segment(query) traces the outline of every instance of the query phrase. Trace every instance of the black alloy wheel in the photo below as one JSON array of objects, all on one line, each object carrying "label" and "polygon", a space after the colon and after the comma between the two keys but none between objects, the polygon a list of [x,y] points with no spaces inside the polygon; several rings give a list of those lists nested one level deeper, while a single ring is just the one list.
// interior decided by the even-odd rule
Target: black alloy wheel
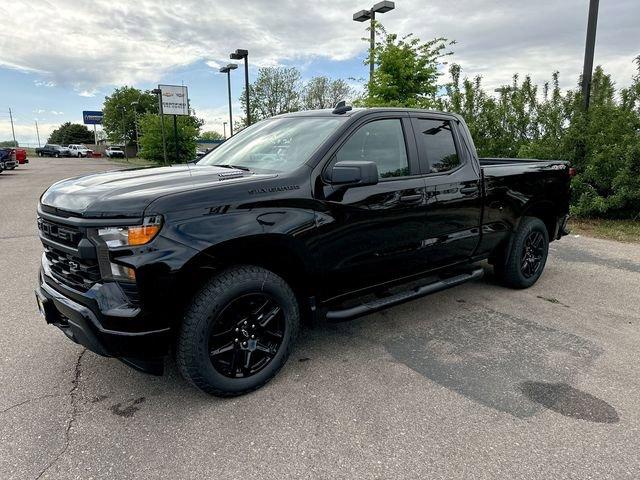
[{"label": "black alloy wheel", "polygon": [[273,297],[264,293],[251,293],[236,298],[226,305],[219,315],[216,322],[212,326],[209,338],[209,353],[212,364],[216,371],[229,378],[243,378],[256,374],[266,367],[278,352],[285,334],[286,326],[282,308]]},{"label": "black alloy wheel", "polygon": [[544,253],[544,245],[545,241],[541,232],[533,229],[525,239],[521,260],[521,273],[526,278],[530,278],[537,274],[541,267]]},{"label": "black alloy wheel", "polygon": [[297,298],[290,286],[282,277],[262,267],[251,265],[239,265],[223,270],[205,283],[186,308],[176,345],[176,360],[182,375],[195,386],[207,393],[225,397],[245,394],[261,387],[275,376],[287,360],[293,348],[300,327],[300,313]]}]

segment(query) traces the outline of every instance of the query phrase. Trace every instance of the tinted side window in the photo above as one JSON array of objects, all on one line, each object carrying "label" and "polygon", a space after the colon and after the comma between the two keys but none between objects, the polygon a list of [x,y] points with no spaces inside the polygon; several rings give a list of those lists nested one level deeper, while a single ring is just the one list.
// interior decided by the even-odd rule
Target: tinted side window
[{"label": "tinted side window", "polygon": [[460,165],[460,159],[457,153],[454,141],[452,129],[451,125],[449,121],[422,119],[417,119],[418,130],[416,133],[418,141],[422,143],[429,165],[430,173],[436,173],[448,171],[454,169]]},{"label": "tinted side window", "polygon": [[379,177],[385,178],[406,176],[410,174],[402,125],[400,119],[384,119],[370,122],[359,128],[336,153],[336,161],[372,161],[377,164]]}]

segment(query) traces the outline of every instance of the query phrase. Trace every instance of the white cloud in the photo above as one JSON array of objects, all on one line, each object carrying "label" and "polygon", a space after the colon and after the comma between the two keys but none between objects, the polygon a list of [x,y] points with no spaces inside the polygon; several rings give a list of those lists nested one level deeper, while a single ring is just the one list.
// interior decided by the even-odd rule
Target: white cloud
[{"label": "white cloud", "polygon": [[34,83],[35,86],[42,87],[52,87],[56,86],[56,83],[51,81],[35,80]]},{"label": "white cloud", "polygon": [[[351,14],[365,5],[361,0],[319,0],[304,2],[297,0],[237,0],[209,5],[197,0],[173,2],[110,0],[56,0],[22,0],[17,2],[6,2],[0,9],[0,15],[22,26],[0,37],[0,65],[41,74],[43,86],[51,84],[70,86],[84,97],[104,85],[155,82],[168,71],[203,60],[213,69],[228,62],[228,53],[238,47],[249,49],[251,65],[272,65],[287,61],[302,63],[314,58],[341,60],[362,56],[366,45],[360,39],[366,35],[365,25],[351,21]],[[539,0],[535,3],[528,0],[453,0],[443,3],[420,0],[396,1],[396,10],[380,16],[389,31],[404,33],[413,32],[424,40],[442,35],[458,41],[453,60],[462,64],[466,75],[482,74],[489,87],[509,82],[512,73],[531,74],[538,83],[548,79],[554,70],[560,70],[563,86],[573,86],[581,69],[588,2],[581,0]],[[634,71],[632,60],[640,51],[640,30],[637,26],[640,4],[637,0],[611,0],[600,5],[596,64],[603,64],[619,84],[628,84]],[[83,28],[68,28],[79,24]]]},{"label": "white cloud", "polygon": [[95,97],[98,92],[98,90],[96,89],[86,89],[78,92],[78,95],[82,97]]},{"label": "white cloud", "polygon": [[64,113],[65,112],[52,110],[48,113],[52,113],[50,114],[57,116],[64,115]]}]

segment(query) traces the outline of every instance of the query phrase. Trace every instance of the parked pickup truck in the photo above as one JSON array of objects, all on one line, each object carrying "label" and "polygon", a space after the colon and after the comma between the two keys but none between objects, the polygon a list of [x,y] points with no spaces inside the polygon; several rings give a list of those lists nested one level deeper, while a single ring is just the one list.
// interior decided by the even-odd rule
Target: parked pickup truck
[{"label": "parked pickup truck", "polygon": [[136,368],[159,375],[163,357],[172,350],[183,375],[193,384],[208,393],[227,397],[259,388],[279,371],[291,352],[302,321],[344,321],[481,277],[484,269],[476,263],[488,259],[501,282],[514,289],[534,285],[544,270],[549,243],[566,234],[571,170],[566,162],[511,159],[479,159],[464,120],[456,114],[404,109],[356,109],[339,104],[336,109],[286,114],[259,122],[234,136],[194,165],[179,165],[102,173],[60,181],[43,193],[38,208],[38,225],[44,250],[36,298],[46,321],[62,330],[69,338],[102,355],[116,357]]},{"label": "parked pickup truck", "polygon": [[56,144],[46,144],[45,146],[40,148],[35,148],[35,154],[41,157],[46,156],[59,158],[60,157],[65,157],[70,156],[70,150],[66,147],[61,146]]},{"label": "parked pickup truck", "polygon": [[13,170],[20,164],[16,159],[16,154],[15,149],[9,148],[0,148],[0,173],[4,170]]}]

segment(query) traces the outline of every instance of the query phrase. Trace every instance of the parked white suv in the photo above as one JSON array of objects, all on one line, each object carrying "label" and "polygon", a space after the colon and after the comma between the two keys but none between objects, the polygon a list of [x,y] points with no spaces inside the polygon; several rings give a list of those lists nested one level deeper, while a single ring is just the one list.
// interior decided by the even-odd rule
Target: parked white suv
[{"label": "parked white suv", "polygon": [[89,149],[83,145],[76,144],[72,144],[68,146],[70,156],[75,157],[88,157],[92,155],[93,151]]},{"label": "parked white suv", "polygon": [[110,158],[124,158],[125,156],[124,151],[119,147],[108,147],[105,151],[105,155]]}]

